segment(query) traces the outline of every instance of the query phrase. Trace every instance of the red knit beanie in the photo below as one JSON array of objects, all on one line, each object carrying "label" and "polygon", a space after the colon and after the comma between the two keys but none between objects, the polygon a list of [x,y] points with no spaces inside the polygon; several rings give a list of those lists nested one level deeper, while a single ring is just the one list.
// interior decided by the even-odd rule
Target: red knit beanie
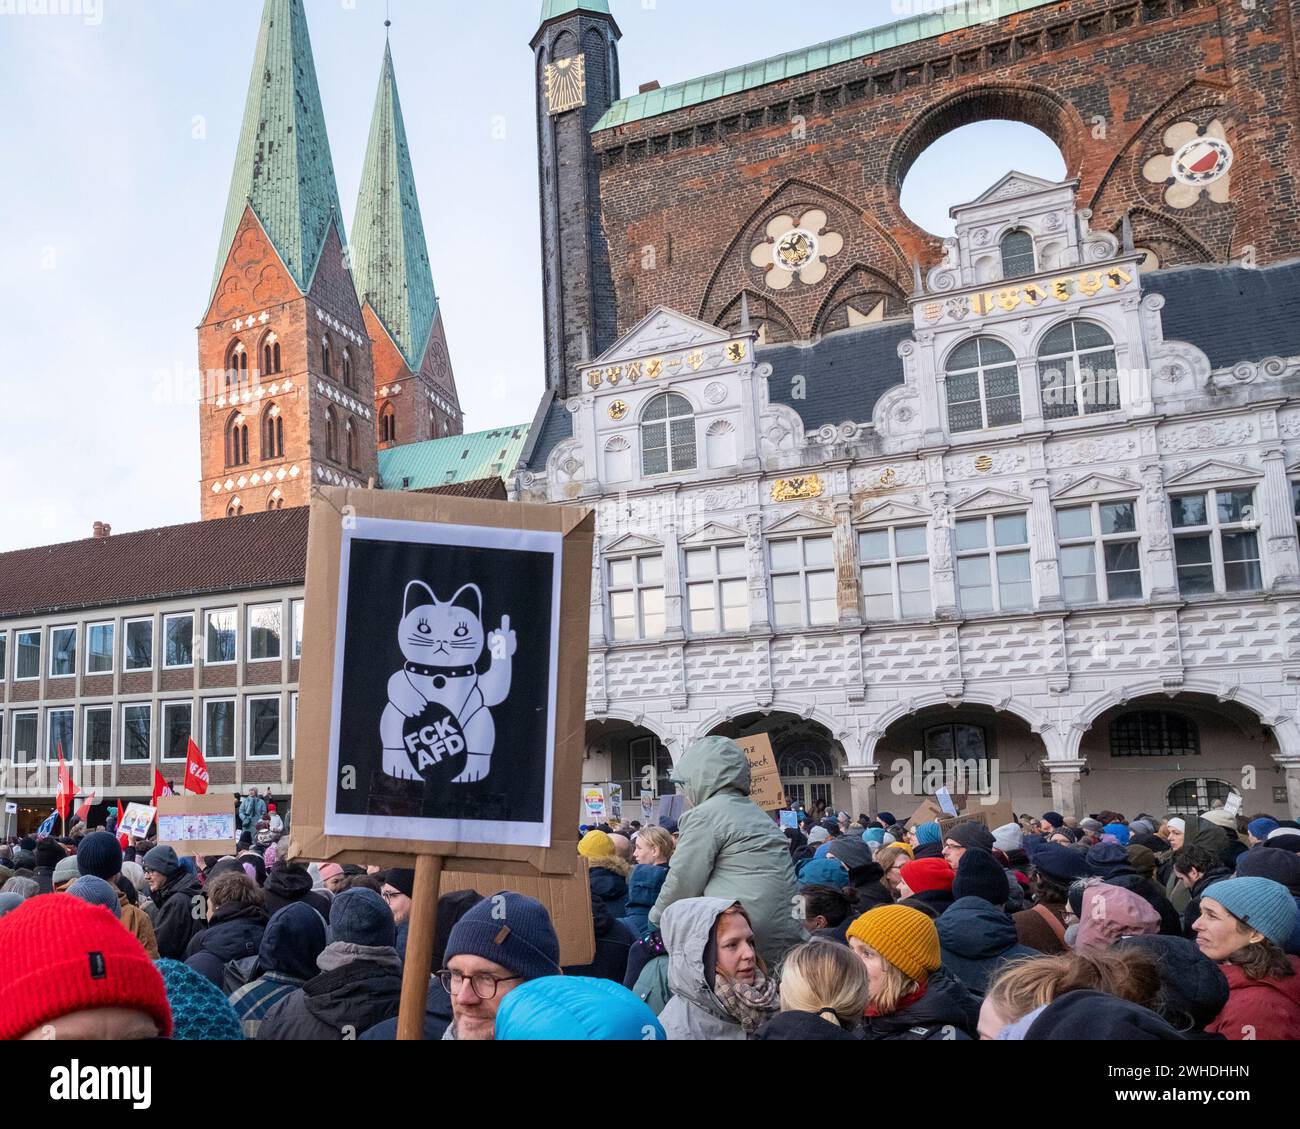
[{"label": "red knit beanie", "polygon": [[58,1018],[82,1010],[116,1007],[143,1011],[155,1019],[164,1038],[172,1034],[172,1019],[162,977],[139,942],[108,910],[62,893],[33,897],[0,920],[0,1041],[16,1039]]},{"label": "red knit beanie", "polygon": [[944,858],[925,858],[905,863],[900,869],[901,877],[908,887],[915,893],[933,890],[951,890],[955,876],[954,872]]}]

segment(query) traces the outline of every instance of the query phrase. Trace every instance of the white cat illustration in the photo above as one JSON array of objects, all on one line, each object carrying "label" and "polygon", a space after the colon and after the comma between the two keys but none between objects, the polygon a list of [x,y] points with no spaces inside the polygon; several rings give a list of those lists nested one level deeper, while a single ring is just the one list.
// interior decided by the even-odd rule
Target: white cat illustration
[{"label": "white cat illustration", "polygon": [[[500,705],[510,693],[513,657],[517,646],[516,633],[510,629],[510,616],[503,616],[500,629],[485,634],[482,622],[482,593],[476,584],[465,585],[446,603],[439,601],[429,586],[418,580],[407,584],[398,639],[406,664],[388,680],[388,703],[380,723],[385,774],[402,779],[421,779],[416,767],[414,741],[403,734],[406,720],[420,715],[430,702],[443,706],[458,723],[468,749],[465,768],[451,783],[475,783],[490,774],[496,727],[488,707]],[[476,666],[486,643],[492,655],[491,669],[479,676]],[[456,755],[463,749],[454,733],[445,742],[446,755]],[[443,734],[430,734],[437,749]]]}]

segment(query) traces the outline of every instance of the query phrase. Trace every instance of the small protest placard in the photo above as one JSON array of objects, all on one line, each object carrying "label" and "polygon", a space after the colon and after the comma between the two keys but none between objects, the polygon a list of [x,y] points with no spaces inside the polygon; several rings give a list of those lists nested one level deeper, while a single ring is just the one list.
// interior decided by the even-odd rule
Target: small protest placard
[{"label": "small protest placard", "polygon": [[170,845],[180,855],[205,855],[234,853],[238,835],[235,809],[232,796],[182,795],[160,797],[157,805],[158,841],[160,845]]},{"label": "small protest placard", "polygon": [[765,733],[736,740],[738,745],[743,749],[749,762],[751,778],[750,796],[759,807],[766,811],[775,811],[786,807],[786,802],[770,739]]},{"label": "small protest placard", "polygon": [[116,833],[120,835],[125,834],[131,839],[146,839],[157,812],[157,808],[153,806],[136,802],[130,802],[126,807],[116,829]]}]

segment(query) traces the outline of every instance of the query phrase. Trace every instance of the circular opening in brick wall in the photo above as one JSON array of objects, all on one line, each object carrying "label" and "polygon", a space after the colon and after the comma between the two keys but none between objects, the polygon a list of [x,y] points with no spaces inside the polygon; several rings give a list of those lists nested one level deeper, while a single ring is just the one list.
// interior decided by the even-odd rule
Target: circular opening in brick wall
[{"label": "circular opening in brick wall", "polygon": [[1011,170],[1055,181],[1066,178],[1065,158],[1051,137],[1035,127],[1018,121],[993,120],[964,125],[943,134],[918,153],[905,173],[900,192],[900,206],[905,215],[926,232],[940,236],[952,235],[955,228],[948,209],[975,199]]}]

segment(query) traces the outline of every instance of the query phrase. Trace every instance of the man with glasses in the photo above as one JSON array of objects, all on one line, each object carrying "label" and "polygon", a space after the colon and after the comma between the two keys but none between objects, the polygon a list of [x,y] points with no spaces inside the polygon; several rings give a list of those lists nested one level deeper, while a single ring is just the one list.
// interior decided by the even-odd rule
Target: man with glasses
[{"label": "man with glasses", "polygon": [[443,1036],[444,1040],[479,1041],[494,1039],[496,1015],[501,1000],[512,990],[528,980],[561,974],[558,938],[546,908],[537,900],[512,892],[499,892],[476,904],[452,929],[446,949],[446,966],[435,974],[452,1000],[453,1021]]},{"label": "man with glasses", "polygon": [[977,822],[967,821],[953,825],[944,837],[942,855],[955,873],[961,859],[970,848],[990,852],[994,849],[994,837],[987,827]]}]

